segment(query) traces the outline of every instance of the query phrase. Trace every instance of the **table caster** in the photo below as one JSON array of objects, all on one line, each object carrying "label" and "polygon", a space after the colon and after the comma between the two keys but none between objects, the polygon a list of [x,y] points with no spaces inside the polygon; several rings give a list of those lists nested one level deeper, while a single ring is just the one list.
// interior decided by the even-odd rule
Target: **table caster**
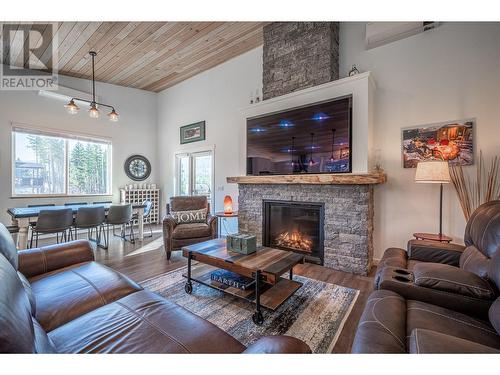
[{"label": "table caster", "polygon": [[185,287],[185,291],[187,294],[191,294],[193,290],[193,287],[191,282],[186,282]]},{"label": "table caster", "polygon": [[253,322],[257,325],[262,325],[264,321],[264,319],[263,315],[260,311],[253,313],[252,318]]}]

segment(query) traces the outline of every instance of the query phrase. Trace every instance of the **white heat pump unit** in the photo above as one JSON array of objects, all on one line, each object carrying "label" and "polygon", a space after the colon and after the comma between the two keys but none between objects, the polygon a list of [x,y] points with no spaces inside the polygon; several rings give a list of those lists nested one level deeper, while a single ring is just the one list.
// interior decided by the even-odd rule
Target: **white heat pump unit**
[{"label": "white heat pump unit", "polygon": [[365,41],[366,49],[370,49],[384,45],[434,28],[439,26],[439,22],[368,22],[366,25],[366,32]]}]

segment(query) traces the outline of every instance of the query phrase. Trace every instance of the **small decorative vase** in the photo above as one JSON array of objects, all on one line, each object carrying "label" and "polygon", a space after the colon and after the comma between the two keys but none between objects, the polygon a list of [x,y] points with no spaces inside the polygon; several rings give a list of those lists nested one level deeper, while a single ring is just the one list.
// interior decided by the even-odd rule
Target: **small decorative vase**
[{"label": "small decorative vase", "polygon": [[357,68],[355,64],[353,64],[351,69],[348,74],[348,76],[353,76],[357,74],[359,74],[359,70]]}]

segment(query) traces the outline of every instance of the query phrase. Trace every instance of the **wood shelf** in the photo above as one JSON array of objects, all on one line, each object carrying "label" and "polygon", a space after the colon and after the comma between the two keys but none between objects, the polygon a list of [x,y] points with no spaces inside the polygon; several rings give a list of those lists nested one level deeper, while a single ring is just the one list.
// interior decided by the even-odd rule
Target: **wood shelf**
[{"label": "wood shelf", "polygon": [[386,174],[382,172],[373,172],[371,173],[356,173],[334,174],[306,174],[284,175],[241,176],[227,177],[227,183],[248,184],[306,184],[329,185],[356,185],[381,184],[386,182]]},{"label": "wood shelf", "polygon": [[[120,204],[142,204],[146,200],[152,201],[152,205],[151,212],[149,217],[144,219],[144,223],[153,223],[160,224],[160,189],[149,189],[120,189]],[[135,220],[133,224],[137,224],[137,220]]]}]

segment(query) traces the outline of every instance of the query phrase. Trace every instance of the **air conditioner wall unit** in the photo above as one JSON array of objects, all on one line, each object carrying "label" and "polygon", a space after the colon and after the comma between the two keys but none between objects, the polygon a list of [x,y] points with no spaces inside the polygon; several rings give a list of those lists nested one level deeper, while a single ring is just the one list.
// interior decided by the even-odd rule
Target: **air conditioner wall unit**
[{"label": "air conditioner wall unit", "polygon": [[399,40],[421,33],[439,26],[439,22],[427,21],[429,22],[370,22],[366,23],[365,45],[367,50],[374,48]]},{"label": "air conditioner wall unit", "polygon": [[[88,100],[92,100],[92,95],[89,93],[77,90],[63,86],[59,85],[57,90],[38,90],[38,95],[48,98],[57,100],[65,103],[69,102],[71,98],[78,98]],[[88,107],[89,103],[76,101],[76,104],[80,106],[83,105]],[[99,102],[99,98],[100,97],[96,96],[96,101]]]}]

